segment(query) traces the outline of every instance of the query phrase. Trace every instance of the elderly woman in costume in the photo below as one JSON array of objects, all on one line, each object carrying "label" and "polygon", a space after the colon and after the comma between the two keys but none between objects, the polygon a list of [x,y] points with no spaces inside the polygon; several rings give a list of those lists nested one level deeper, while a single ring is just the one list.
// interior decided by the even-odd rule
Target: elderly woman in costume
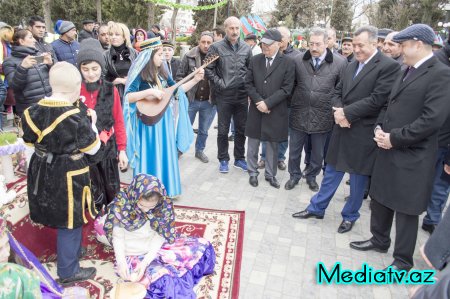
[{"label": "elderly woman in costume", "polygon": [[[194,137],[188,114],[188,101],[185,93],[203,79],[204,74],[203,69],[197,73],[193,79],[182,85],[178,90],[177,95],[178,101],[172,98],[161,119],[154,125],[145,125],[138,116],[136,102],[140,100],[151,101],[160,101],[164,94],[164,89],[175,84],[164,65],[164,60],[161,40],[157,37],[140,43],[142,50],[130,69],[126,86],[125,98],[123,107],[125,124],[127,133],[127,155],[130,160],[130,165],[134,170],[134,174],[145,173],[159,177],[166,187],[169,198],[181,195],[181,186],[178,162],[178,151],[183,152],[187,151]],[[178,106],[178,114],[174,114],[174,106]]]},{"label": "elderly woman in costume", "polygon": [[125,280],[138,282],[147,288],[147,294],[149,298],[196,298],[193,287],[203,276],[213,273],[215,262],[215,253],[211,244],[203,238],[189,237],[178,237],[176,233],[173,203],[167,195],[165,187],[156,177],[144,174],[138,174],[133,180],[127,189],[119,194],[109,206],[104,228],[107,238],[114,248],[117,265],[117,272]]}]

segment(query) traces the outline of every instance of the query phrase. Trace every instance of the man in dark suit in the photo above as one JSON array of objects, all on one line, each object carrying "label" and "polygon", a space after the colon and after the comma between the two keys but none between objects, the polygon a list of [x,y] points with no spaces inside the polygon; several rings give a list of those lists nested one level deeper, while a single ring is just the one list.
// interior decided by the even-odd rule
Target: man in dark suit
[{"label": "man in dark suit", "polygon": [[262,37],[261,44],[263,53],[254,56],[250,62],[245,81],[247,91],[251,101],[250,102],[246,126],[245,134],[248,138],[247,163],[250,177],[249,182],[254,187],[258,186],[258,156],[260,141],[266,141],[266,155],[265,178],[274,188],[281,188],[276,178],[278,157],[278,143],[288,139],[288,124],[286,120],[288,116],[287,100],[291,93],[294,83],[295,76],[294,67],[290,59],[285,56],[280,50],[280,43],[282,39],[281,33],[276,29],[269,29]]},{"label": "man in dark suit", "polygon": [[432,188],[438,144],[438,133],[449,114],[450,104],[448,97],[450,93],[450,73],[447,67],[442,64],[433,56],[432,49],[434,38],[434,32],[428,25],[415,24],[394,35],[393,42],[402,43],[404,63],[410,67],[403,74],[397,78],[390,94],[386,113],[381,114],[379,120],[380,125],[375,130],[375,140],[379,148],[372,175],[370,194],[372,199],[371,208],[371,240],[350,243],[351,248],[364,251],[371,250],[386,252],[391,244],[390,234],[394,215],[396,219],[396,235],[392,269],[409,271],[413,266],[413,257],[417,236],[419,215],[426,210]]},{"label": "man in dark suit", "polygon": [[337,86],[333,99],[335,124],[326,158],[327,165],[319,192],[312,198],[309,206],[303,211],[293,214],[294,218],[307,218],[314,217],[322,220],[327,207],[338,187],[345,173],[350,173],[350,196],[342,211],[343,220],[339,227],[338,232],[343,233],[350,231],[354,223],[360,216],[359,212],[362,202],[365,188],[368,178],[371,174],[376,154],[376,144],[372,141],[373,129],[380,111],[385,105],[395,79],[399,75],[400,65],[377,50],[377,28],[370,26],[363,26],[354,33],[353,42],[356,60],[348,65],[345,70],[341,81]]}]

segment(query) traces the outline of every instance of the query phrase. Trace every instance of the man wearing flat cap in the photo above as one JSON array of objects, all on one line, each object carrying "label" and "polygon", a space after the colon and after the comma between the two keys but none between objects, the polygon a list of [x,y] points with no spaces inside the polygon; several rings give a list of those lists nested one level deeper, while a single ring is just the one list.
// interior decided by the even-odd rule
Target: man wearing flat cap
[{"label": "man wearing flat cap", "polygon": [[343,56],[346,58],[349,63],[354,61],[355,59],[353,51],[353,38],[351,37],[344,37],[341,41],[341,48],[338,52]]},{"label": "man wearing flat cap", "polygon": [[173,57],[174,55],[174,44],[168,40],[164,40],[162,43],[163,49],[164,58],[168,68],[169,72],[171,75],[173,79],[175,79],[178,71],[178,69],[181,63],[181,60]]},{"label": "man wearing flat cap", "polygon": [[294,84],[295,74],[295,69],[291,59],[285,56],[280,50],[280,45],[282,38],[281,33],[275,29],[269,29],[263,36],[261,42],[263,53],[255,56],[251,59],[245,80],[246,87],[250,100],[249,110],[246,125],[245,134],[248,138],[247,162],[250,185],[254,187],[258,186],[258,160],[259,146],[261,141],[266,141],[265,179],[273,188],[280,188],[280,185],[276,178],[278,157],[278,143],[288,140],[288,124],[286,120],[288,116],[287,101],[290,95]]},{"label": "man wearing flat cap", "polygon": [[260,47],[258,46],[257,42],[257,38],[255,34],[249,34],[245,36],[244,41],[251,47],[252,51],[252,55],[254,56],[259,54],[263,52],[262,51]]},{"label": "man wearing flat cap", "polygon": [[369,240],[349,243],[351,248],[364,251],[371,250],[386,253],[391,243],[390,234],[394,216],[396,220],[396,233],[392,269],[409,271],[413,266],[413,257],[417,236],[419,215],[425,211],[430,197],[434,176],[437,151],[439,130],[449,115],[450,105],[448,98],[450,91],[450,73],[447,67],[442,64],[433,56],[432,49],[435,34],[430,26],[422,24],[415,24],[394,35],[393,41],[402,45],[403,63],[409,66],[396,80],[388,99],[388,105],[378,119],[374,139],[379,149],[372,173],[370,195],[372,199],[371,206],[371,222],[370,229],[372,236]]},{"label": "man wearing flat cap", "polygon": [[85,39],[91,38],[96,39],[98,38],[94,32],[94,28],[95,22],[94,20],[85,20],[81,23],[83,24],[83,28],[79,33],[78,38],[78,42],[80,42],[80,43]]}]

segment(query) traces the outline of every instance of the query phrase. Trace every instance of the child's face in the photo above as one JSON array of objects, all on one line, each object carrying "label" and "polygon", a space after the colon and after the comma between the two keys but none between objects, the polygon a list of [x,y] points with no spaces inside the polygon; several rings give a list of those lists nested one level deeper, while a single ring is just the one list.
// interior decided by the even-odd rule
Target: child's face
[{"label": "child's face", "polygon": [[157,205],[159,200],[159,196],[153,196],[147,199],[142,198],[138,201],[138,205],[142,212],[143,211],[145,213],[149,212],[151,210]]},{"label": "child's face", "polygon": [[82,64],[80,68],[82,75],[84,79],[87,83],[92,83],[96,82],[100,79],[102,70],[100,64],[94,61],[87,64]]}]

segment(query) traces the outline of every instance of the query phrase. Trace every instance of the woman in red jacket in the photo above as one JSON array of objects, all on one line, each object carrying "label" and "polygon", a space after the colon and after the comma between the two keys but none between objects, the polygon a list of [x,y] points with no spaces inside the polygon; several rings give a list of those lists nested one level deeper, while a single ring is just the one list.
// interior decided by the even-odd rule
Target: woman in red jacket
[{"label": "woman in red jacket", "polygon": [[93,197],[95,201],[97,209],[101,209],[105,205],[112,201],[120,188],[120,181],[118,167],[122,170],[126,170],[128,162],[126,151],[126,135],[119,93],[112,83],[107,81],[101,77],[102,71],[105,66],[105,61],[102,53],[103,51],[98,40],[88,39],[81,43],[80,50],[78,54],[77,61],[83,80],[81,87],[81,100],[87,107],[95,110],[97,114],[97,127],[102,146],[97,154],[91,158],[90,171]]}]

